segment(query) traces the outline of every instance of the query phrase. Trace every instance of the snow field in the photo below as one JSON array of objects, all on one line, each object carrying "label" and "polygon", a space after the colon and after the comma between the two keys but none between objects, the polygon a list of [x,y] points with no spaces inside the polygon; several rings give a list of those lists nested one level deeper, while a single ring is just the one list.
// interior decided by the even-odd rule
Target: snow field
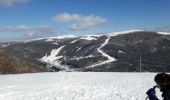
[{"label": "snow field", "polygon": [[[143,100],[147,97],[146,96],[145,92],[150,88],[155,85],[153,79],[156,74],[157,73],[125,73],[103,72],[59,72],[57,73],[43,73],[29,74],[7,75],[0,75],[0,100]],[[161,98],[161,94],[157,88],[157,95]]]}]

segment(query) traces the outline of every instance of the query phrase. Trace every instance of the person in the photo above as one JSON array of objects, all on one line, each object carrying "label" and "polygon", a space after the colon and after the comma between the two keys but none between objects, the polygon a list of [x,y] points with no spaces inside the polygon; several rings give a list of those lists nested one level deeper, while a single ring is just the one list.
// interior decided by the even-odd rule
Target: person
[{"label": "person", "polygon": [[155,76],[154,81],[156,82],[157,86],[160,90],[162,93],[163,100],[170,100],[170,74],[163,73],[159,73]]},{"label": "person", "polygon": [[156,87],[159,88],[162,93],[163,100],[170,100],[170,74],[162,73],[158,73],[154,78],[155,83],[156,81],[156,86],[154,86],[154,87],[149,89],[146,93],[148,96],[145,100],[147,100],[149,97],[149,100],[159,100],[156,95],[155,87],[156,89]]}]

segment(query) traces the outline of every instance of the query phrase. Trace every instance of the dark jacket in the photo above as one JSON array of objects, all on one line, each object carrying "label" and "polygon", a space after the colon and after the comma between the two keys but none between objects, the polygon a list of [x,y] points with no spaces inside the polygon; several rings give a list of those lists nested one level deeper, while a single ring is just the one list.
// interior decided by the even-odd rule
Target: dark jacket
[{"label": "dark jacket", "polygon": [[166,87],[167,88],[162,91],[163,93],[162,94],[163,100],[170,100],[170,85]]}]

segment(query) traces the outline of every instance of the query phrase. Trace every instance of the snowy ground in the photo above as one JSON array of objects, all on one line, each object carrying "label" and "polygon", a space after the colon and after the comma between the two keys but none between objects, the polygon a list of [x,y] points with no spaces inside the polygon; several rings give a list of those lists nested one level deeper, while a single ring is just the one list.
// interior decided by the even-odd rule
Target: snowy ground
[{"label": "snowy ground", "polygon": [[[97,72],[99,73],[93,72],[60,72],[56,73],[47,73],[29,74],[7,75],[0,75],[0,100],[145,100],[146,96],[145,92],[155,84],[153,80],[153,79],[156,74],[157,73],[109,73]],[[161,94],[158,89],[156,90],[160,98],[160,94]]]}]

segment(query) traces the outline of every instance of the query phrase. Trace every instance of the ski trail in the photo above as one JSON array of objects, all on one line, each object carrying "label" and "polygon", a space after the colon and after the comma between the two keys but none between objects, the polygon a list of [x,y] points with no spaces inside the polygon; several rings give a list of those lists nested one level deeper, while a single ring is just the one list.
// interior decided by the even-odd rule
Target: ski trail
[{"label": "ski trail", "polygon": [[108,54],[101,50],[106,44],[107,46],[108,41],[109,43],[110,37],[109,35],[108,37],[102,45],[98,48],[97,47],[98,52],[99,52],[105,57],[109,59],[103,62],[100,62],[96,64],[86,67],[87,68],[91,68],[101,65],[115,61],[118,61],[116,59],[108,55]]},{"label": "ski trail", "polygon": [[50,55],[49,56],[45,55],[44,57],[40,59],[41,61],[49,63],[53,63],[54,61],[59,59],[63,57],[61,56],[57,56],[61,50],[65,47],[65,45],[58,48],[59,49],[54,49],[52,50]]},{"label": "ski trail", "polygon": [[88,55],[90,56],[81,57],[83,56],[79,57],[72,58],[69,60],[80,60],[89,58],[96,57],[92,55]]},{"label": "ski trail", "polygon": [[69,66],[61,64],[61,61],[58,60],[64,57],[62,54],[62,56],[58,56],[58,55],[65,46],[66,45],[59,47],[58,49],[54,49],[52,50],[50,55],[49,56],[45,55],[44,57],[40,59],[40,61],[48,63],[52,65],[53,65],[58,68],[63,69],[66,71],[74,71],[70,69]]}]

